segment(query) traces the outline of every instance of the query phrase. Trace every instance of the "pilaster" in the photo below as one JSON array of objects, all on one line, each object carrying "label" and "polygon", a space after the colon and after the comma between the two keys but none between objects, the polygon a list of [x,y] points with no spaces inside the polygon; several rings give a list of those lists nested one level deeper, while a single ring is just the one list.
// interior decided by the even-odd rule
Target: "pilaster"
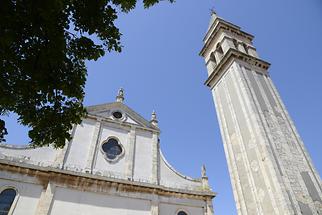
[{"label": "pilaster", "polygon": [[98,148],[97,146],[99,143],[99,135],[100,137],[102,123],[101,120],[99,120],[95,123],[95,127],[92,139],[88,152],[86,164],[85,171],[92,173],[93,169],[93,165],[95,154],[96,149]]},{"label": "pilaster", "polygon": [[42,191],[36,210],[36,215],[49,215],[52,204],[53,199],[55,190],[55,186],[53,183],[49,182],[48,183],[46,189]]},{"label": "pilaster", "polygon": [[157,197],[158,196],[154,196],[151,202],[151,215],[159,215],[159,203]]},{"label": "pilaster", "polygon": [[126,164],[126,174],[127,178],[132,180],[133,179],[135,160],[135,154],[136,136],[136,127],[134,126],[132,126],[130,131],[128,134],[128,146],[129,146]]},{"label": "pilaster", "polygon": [[[64,169],[65,165],[65,163],[67,159],[71,146],[73,139],[72,139],[67,143],[66,143],[61,153],[57,159],[56,163],[59,164],[61,164],[61,168]],[[74,124],[71,131],[71,137],[74,137],[76,131],[77,125]]]},{"label": "pilaster", "polygon": [[206,202],[205,211],[205,215],[214,215],[214,211],[212,201],[211,199],[207,199]]},{"label": "pilaster", "polygon": [[159,161],[160,157],[159,152],[159,140],[158,133],[154,132],[152,138],[152,171],[152,175],[151,180],[152,178],[152,183],[157,184],[159,184]]}]

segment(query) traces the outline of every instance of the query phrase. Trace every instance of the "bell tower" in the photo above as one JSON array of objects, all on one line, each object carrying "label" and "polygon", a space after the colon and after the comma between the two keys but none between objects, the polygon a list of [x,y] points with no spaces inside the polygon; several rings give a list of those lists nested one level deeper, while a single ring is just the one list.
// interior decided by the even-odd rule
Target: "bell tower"
[{"label": "bell tower", "polygon": [[218,118],[232,185],[238,214],[262,215],[302,215],[315,215],[322,214],[322,195],[321,180],[285,107],[271,79],[268,71],[270,64],[259,57],[252,42],[254,37],[237,26],[220,18],[214,11],[204,40],[204,45],[200,53],[205,60],[208,72],[208,77],[204,84],[211,90],[215,105]]}]

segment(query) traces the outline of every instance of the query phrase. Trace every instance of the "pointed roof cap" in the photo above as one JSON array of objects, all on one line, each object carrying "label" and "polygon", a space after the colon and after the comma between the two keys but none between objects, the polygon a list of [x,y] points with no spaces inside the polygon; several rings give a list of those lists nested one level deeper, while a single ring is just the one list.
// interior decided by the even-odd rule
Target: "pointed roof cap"
[{"label": "pointed roof cap", "polygon": [[213,8],[211,10],[211,16],[210,21],[208,27],[208,31],[214,23],[217,18],[218,18],[217,14]]}]

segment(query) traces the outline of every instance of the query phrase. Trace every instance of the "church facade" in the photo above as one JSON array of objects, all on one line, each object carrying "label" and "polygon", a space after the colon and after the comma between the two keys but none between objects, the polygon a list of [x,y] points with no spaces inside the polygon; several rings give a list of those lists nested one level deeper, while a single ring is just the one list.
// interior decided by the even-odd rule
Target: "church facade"
[{"label": "church facade", "polygon": [[204,39],[204,46],[199,54],[205,59],[208,72],[208,78],[204,84],[210,88],[215,104],[231,180],[238,213],[242,215],[250,214],[255,215],[259,214],[264,215],[315,215],[322,214],[322,189],[320,176],[314,167],[309,155],[269,75],[268,69],[270,64],[259,57],[252,42],[254,37],[237,26],[220,18],[213,12],[208,30]]},{"label": "church facade", "polygon": [[73,127],[72,134],[72,140],[62,149],[54,149],[50,147],[34,148],[27,146],[0,145],[0,214],[29,215],[45,215],[80,214],[87,215],[91,214],[136,215],[213,215],[212,199],[216,194],[210,190],[204,166],[202,170],[201,178],[195,179],[185,176],[176,171],[165,159],[160,150],[159,143],[159,130],[155,112],[149,122],[123,103],[124,98],[123,90],[119,90],[116,102],[88,107],[88,114],[81,124]]}]

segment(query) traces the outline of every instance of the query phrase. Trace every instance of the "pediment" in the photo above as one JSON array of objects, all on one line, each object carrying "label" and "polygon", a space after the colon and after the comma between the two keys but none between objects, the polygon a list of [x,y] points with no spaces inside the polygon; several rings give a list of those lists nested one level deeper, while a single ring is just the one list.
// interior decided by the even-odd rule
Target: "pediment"
[{"label": "pediment", "polygon": [[[110,120],[114,120],[117,122],[123,122],[136,125],[143,127],[159,130],[159,129],[154,126],[147,120],[126,105],[120,102],[115,102],[111,103],[108,103],[99,105],[89,106],[86,108],[89,115],[92,115],[101,117]],[[122,115],[122,117],[118,119],[114,115],[115,112],[120,112]]]}]

